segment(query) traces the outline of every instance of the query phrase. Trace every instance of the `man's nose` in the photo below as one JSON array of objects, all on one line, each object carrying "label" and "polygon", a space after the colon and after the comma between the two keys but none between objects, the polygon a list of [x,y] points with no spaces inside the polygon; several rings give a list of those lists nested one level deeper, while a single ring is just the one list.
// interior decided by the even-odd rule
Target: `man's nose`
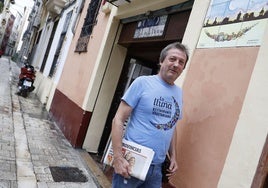
[{"label": "man's nose", "polygon": [[175,67],[179,67],[180,63],[179,65],[179,61],[175,61],[173,65]]}]

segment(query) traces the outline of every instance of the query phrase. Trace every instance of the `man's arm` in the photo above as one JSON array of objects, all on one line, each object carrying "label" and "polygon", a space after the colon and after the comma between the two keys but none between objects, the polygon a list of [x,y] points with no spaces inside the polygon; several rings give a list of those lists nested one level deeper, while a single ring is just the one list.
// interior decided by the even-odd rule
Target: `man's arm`
[{"label": "man's arm", "polygon": [[116,173],[120,174],[125,177],[129,177],[130,172],[131,173],[129,165],[129,163],[123,158],[122,153],[122,143],[123,129],[124,123],[130,115],[132,111],[132,109],[126,102],[122,101],[121,102],[115,116],[112,123],[112,144],[114,156],[114,169]]},{"label": "man's arm", "polygon": [[168,170],[169,172],[167,176],[171,177],[172,176],[174,175],[178,168],[178,166],[176,160],[176,137],[177,133],[176,132],[176,127],[175,130],[173,134],[173,136],[171,140],[169,151],[170,163],[169,169]]}]

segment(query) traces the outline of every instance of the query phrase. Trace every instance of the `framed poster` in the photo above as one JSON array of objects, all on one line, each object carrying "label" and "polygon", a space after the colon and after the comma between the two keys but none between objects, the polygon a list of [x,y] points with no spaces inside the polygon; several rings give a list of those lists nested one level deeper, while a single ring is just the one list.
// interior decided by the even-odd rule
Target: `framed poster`
[{"label": "framed poster", "polygon": [[267,24],[268,16],[268,0],[212,0],[207,13],[205,19],[201,32],[197,46],[197,48],[207,48],[228,47],[251,46],[259,46],[261,42],[265,28]]}]

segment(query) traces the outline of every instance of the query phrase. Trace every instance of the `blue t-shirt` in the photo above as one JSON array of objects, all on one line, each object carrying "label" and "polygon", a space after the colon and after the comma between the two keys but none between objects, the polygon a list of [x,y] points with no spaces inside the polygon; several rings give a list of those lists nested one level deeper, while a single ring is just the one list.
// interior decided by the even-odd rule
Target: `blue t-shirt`
[{"label": "blue t-shirt", "polygon": [[152,164],[158,164],[163,162],[170,145],[171,140],[177,121],[182,118],[182,89],[175,85],[169,85],[157,75],[153,76],[141,76],[135,79],[122,98],[123,102],[124,101],[133,108],[133,110],[128,123],[125,135],[125,139],[135,142],[139,144],[150,148],[154,150],[155,152]]}]

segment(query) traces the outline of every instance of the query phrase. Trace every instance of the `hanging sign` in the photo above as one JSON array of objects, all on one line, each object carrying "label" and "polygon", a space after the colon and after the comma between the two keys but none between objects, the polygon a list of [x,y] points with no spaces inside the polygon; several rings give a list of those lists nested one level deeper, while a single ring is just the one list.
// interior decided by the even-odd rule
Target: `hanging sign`
[{"label": "hanging sign", "polygon": [[141,38],[154,37],[161,36],[164,34],[164,30],[166,25],[168,16],[167,15],[163,15],[165,16],[162,16],[151,18],[146,19],[138,22],[137,27],[135,31],[134,38]]}]

